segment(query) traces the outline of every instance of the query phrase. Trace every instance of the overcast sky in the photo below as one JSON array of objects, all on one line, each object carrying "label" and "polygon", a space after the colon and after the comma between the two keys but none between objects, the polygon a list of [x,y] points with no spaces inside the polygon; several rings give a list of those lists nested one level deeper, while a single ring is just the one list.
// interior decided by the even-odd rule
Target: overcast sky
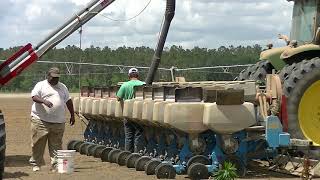
[{"label": "overcast sky", "polygon": [[[177,0],[176,9],[176,14],[173,20],[166,44],[166,46],[176,45],[180,45],[185,48],[191,48],[195,46],[211,48],[216,48],[222,45],[226,46],[233,45],[248,45],[259,44],[263,46],[271,42],[277,45],[284,45],[283,42],[277,39],[277,34],[281,33],[289,35],[292,6],[287,0]],[[29,42],[35,45],[48,34],[79,10],[85,6],[90,0],[0,0],[0,48],[7,48],[13,46],[23,45]],[[132,47],[143,46],[155,47],[161,22],[165,8],[165,0],[152,0],[150,4],[142,14],[133,20],[121,22],[110,20],[102,16],[98,15],[83,27],[83,46],[87,47],[91,45],[95,46],[116,48],[120,46],[128,46]],[[149,0],[116,0],[114,3],[101,12],[103,15],[113,19],[127,19],[136,15],[145,7]],[[79,35],[75,33],[57,46],[62,47],[68,45],[79,45]]]}]

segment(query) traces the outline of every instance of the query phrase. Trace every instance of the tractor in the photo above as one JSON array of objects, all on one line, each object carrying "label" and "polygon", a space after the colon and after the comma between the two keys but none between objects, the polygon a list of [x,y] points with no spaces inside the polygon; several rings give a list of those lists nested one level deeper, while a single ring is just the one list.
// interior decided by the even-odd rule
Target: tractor
[{"label": "tractor", "polygon": [[287,130],[293,138],[310,140],[315,144],[320,145],[320,136],[317,134],[320,127],[320,103],[318,103],[320,87],[320,1],[316,0],[287,0],[294,1],[292,20],[292,24],[290,38],[284,35],[279,35],[279,38],[284,40],[288,45],[284,47],[272,48],[272,44],[268,45],[268,49],[261,52],[259,61],[255,64],[250,66],[242,71],[237,78],[237,80],[247,80],[247,79],[265,82],[266,75],[276,71],[282,82],[284,98],[282,100],[282,105],[285,116],[283,121],[286,122]]}]

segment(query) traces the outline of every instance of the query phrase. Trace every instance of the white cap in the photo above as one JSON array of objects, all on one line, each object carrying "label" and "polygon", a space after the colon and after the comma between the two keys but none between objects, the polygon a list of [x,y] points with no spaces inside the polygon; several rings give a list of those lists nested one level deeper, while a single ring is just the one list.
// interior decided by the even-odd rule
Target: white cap
[{"label": "white cap", "polygon": [[133,73],[139,74],[138,73],[138,69],[134,68],[130,68],[132,69],[129,69],[128,73],[129,75]]}]

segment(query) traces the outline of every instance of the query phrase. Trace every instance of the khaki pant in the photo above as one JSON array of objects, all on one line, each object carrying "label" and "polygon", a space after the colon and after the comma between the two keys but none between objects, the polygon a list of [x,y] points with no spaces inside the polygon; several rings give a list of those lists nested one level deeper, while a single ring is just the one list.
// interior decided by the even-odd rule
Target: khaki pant
[{"label": "khaki pant", "polygon": [[56,163],[56,157],[55,155],[57,151],[62,149],[62,140],[65,127],[65,123],[52,123],[46,122],[36,118],[32,117],[31,120],[31,127],[32,135],[31,139],[32,145],[31,143],[32,149],[32,155],[31,159],[33,159],[38,166],[44,165],[44,160],[43,158],[45,147],[48,140],[48,146],[49,152],[51,159],[51,164]]}]

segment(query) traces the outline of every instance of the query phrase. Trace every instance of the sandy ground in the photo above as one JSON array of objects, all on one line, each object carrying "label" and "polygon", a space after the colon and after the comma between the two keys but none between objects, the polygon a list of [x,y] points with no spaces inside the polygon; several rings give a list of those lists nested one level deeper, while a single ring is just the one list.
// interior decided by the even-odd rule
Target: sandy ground
[{"label": "sandy ground", "polygon": [[[48,166],[43,166],[40,172],[33,172],[27,161],[30,157],[31,148],[30,143],[30,124],[29,117],[32,100],[28,98],[28,94],[0,94],[0,108],[4,114],[6,123],[7,143],[5,170],[4,179],[25,179],[40,180],[44,179],[49,180],[61,179],[65,180],[70,179],[85,180],[89,179],[93,180],[98,179],[131,179],[156,179],[155,176],[146,176],[144,172],[136,172],[135,170],[120,166],[116,164],[112,164],[103,162],[99,159],[95,159],[91,157],[84,156],[77,153],[75,157],[75,172],[69,175],[50,172]],[[82,133],[86,127],[82,122],[77,121],[75,126],[71,127],[67,124],[64,139],[64,149],[68,141],[74,139],[82,139]],[[245,179],[298,179],[300,178],[257,170],[250,173]],[[46,150],[45,158],[47,165],[49,162],[48,150]],[[180,175],[175,179],[186,179],[186,176]]]}]

